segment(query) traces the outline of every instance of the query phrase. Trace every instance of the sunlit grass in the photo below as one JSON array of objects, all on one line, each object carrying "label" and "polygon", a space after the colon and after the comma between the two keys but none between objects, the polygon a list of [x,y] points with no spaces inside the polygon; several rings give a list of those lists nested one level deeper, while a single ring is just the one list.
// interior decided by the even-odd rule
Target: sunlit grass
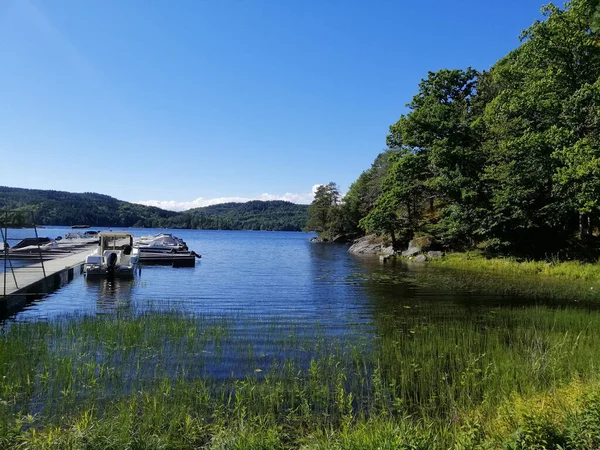
[{"label": "sunlit grass", "polygon": [[553,423],[563,442],[574,427],[591,425],[577,421],[582,414],[595,414],[600,355],[600,314],[581,311],[530,307],[519,309],[486,309],[480,315],[437,322],[416,308],[402,308],[395,314],[376,318],[378,333],[361,339],[332,338],[287,325],[155,311],[137,315],[123,313],[112,317],[66,317],[55,323],[12,323],[0,335],[0,448],[46,449],[91,448],[180,448],[441,448],[485,442],[523,441],[523,429],[541,423],[540,434]]},{"label": "sunlit grass", "polygon": [[434,259],[430,263],[436,266],[467,270],[488,270],[507,275],[538,276],[542,277],[551,276],[567,280],[600,281],[600,264],[583,263],[578,261],[561,261],[553,258],[544,261],[524,260],[511,257],[502,257],[488,258],[481,252],[468,252],[466,253],[448,253],[443,259]]}]

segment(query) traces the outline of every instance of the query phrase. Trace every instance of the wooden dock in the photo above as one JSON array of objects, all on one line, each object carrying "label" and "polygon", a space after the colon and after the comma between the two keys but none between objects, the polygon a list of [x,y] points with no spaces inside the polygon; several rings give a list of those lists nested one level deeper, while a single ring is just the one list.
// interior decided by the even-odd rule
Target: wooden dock
[{"label": "wooden dock", "polygon": [[53,255],[49,253],[44,254],[43,268],[39,260],[32,264],[12,270],[8,267],[6,273],[0,273],[0,317],[6,312],[20,307],[29,300],[40,297],[59,288],[81,274],[85,257],[90,254],[93,246],[75,249],[70,253],[58,252]]},{"label": "wooden dock", "polygon": [[139,260],[141,265],[169,265],[176,268],[189,267],[195,267],[196,259],[198,257],[195,252],[169,253],[140,252]]}]

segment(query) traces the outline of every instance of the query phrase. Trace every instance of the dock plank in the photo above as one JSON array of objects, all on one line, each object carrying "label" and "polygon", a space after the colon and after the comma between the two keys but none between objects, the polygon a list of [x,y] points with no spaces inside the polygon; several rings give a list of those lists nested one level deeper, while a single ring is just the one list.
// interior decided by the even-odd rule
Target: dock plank
[{"label": "dock plank", "polygon": [[[1,282],[4,288],[4,277],[6,276],[6,296],[14,295],[44,280],[44,272],[40,263],[36,263],[28,266],[16,269],[12,272],[7,268],[6,274],[0,274]],[[91,248],[86,248],[71,254],[44,261],[44,266],[46,278],[50,277],[67,269],[81,265],[85,261],[85,257],[90,254]],[[4,293],[4,289],[0,292],[0,296]]]}]

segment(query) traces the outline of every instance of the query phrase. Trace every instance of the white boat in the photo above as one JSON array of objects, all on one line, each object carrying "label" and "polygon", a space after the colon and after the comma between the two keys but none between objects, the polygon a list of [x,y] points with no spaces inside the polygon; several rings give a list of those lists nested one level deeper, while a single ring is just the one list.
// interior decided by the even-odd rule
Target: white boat
[{"label": "white boat", "polygon": [[185,242],[182,240],[169,234],[159,234],[150,239],[147,237],[139,239],[135,244],[136,248],[142,253],[174,253],[187,252],[188,248]]},{"label": "white boat", "polygon": [[155,235],[148,235],[137,238],[134,241],[135,244],[143,245],[147,245],[151,243],[153,241],[160,238],[167,237],[173,237],[172,234],[164,233],[159,233]]},{"label": "white boat", "polygon": [[88,277],[113,277],[128,278],[133,277],[137,268],[139,261],[139,250],[133,247],[133,237],[130,233],[122,232],[101,232],[99,235],[99,245],[91,254],[87,256],[84,265],[84,274]]}]

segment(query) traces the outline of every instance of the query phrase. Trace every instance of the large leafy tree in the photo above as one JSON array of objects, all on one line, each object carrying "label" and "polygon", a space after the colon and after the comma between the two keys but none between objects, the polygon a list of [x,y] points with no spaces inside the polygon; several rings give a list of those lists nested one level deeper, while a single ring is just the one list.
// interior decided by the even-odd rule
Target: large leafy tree
[{"label": "large leafy tree", "polygon": [[454,220],[462,216],[442,213],[450,205],[472,209],[479,196],[479,175],[483,161],[479,138],[481,127],[476,120],[482,115],[476,101],[477,89],[480,73],[470,68],[466,70],[443,70],[431,74],[419,85],[419,91],[408,105],[411,111],[390,127],[390,133],[387,139],[388,147],[401,149],[394,158],[375,209],[362,223],[363,227],[382,232],[394,226],[402,228],[401,241],[419,231],[428,231],[427,225],[433,223],[440,216]]},{"label": "large leafy tree", "polygon": [[387,175],[383,181],[381,194],[375,203],[374,207],[365,218],[361,220],[360,226],[367,230],[391,235],[393,247],[406,243],[421,226],[423,215],[423,206],[425,199],[429,197],[430,191],[426,184],[427,176],[427,161],[424,153],[415,153],[405,149],[390,156],[391,166]]},{"label": "large leafy tree", "polygon": [[[488,189],[489,206],[482,224],[482,232],[497,246],[515,251],[533,252],[535,247],[549,248],[550,242],[561,246],[567,240],[577,213],[573,197],[578,184],[573,177],[583,159],[575,154],[590,153],[590,146],[579,142],[588,132],[576,129],[583,119],[568,120],[577,109],[581,89],[596,82],[600,69],[600,51],[592,24],[598,1],[581,0],[568,3],[563,10],[551,4],[543,9],[546,20],[537,22],[522,34],[523,44],[496,65],[491,72],[491,87],[495,95],[486,108],[484,117],[487,133],[484,145],[487,161],[483,177]],[[572,166],[570,170],[563,170],[564,165]],[[585,208],[578,213],[585,214]]]}]

